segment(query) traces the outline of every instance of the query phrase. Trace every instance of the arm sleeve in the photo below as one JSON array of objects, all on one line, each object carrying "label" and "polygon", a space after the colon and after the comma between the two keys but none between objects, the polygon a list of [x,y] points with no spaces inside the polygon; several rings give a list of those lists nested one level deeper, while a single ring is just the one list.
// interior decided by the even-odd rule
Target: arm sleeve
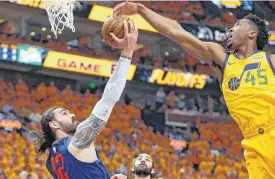
[{"label": "arm sleeve", "polygon": [[131,62],[131,59],[130,59],[126,57],[120,57],[117,66],[115,70],[111,76],[104,90],[103,95],[99,102],[97,103],[92,112],[95,116],[107,122],[114,106],[119,100],[122,93],[126,84],[128,74]]}]

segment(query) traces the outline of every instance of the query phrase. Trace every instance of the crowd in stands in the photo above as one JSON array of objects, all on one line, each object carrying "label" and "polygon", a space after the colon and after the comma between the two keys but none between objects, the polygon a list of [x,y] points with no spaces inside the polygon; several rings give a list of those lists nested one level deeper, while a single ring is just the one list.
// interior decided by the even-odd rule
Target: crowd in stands
[{"label": "crowd in stands", "polygon": [[[155,1],[146,1],[141,3],[145,5],[145,6],[164,16],[177,21],[181,23],[192,24],[205,24],[209,26],[230,28],[235,24],[236,20],[241,18],[245,15],[241,12],[243,11],[246,13],[244,9],[238,10],[234,10],[234,8],[228,9],[221,8],[221,1],[216,1],[216,3],[209,1],[169,1],[165,2]],[[265,2],[265,4],[254,2],[256,4],[253,6],[258,6],[265,7],[266,12],[274,12],[275,6],[274,1],[269,1]],[[121,2],[114,1],[104,1],[100,2],[94,2],[94,4],[98,4],[110,7],[114,7]],[[274,17],[273,19],[268,13],[263,15],[267,16],[264,19],[271,19],[269,25],[270,23],[270,28],[275,29],[275,23],[271,23],[275,21]]]},{"label": "crowd in stands", "polygon": [[160,87],[158,91],[156,93],[156,102],[154,106],[153,105],[154,110],[159,111],[163,111],[168,108],[169,109],[179,110],[183,112],[189,113],[194,115],[197,114],[201,114],[220,115],[226,115],[228,114],[228,110],[224,101],[223,96],[216,97],[216,98],[209,96],[198,96],[200,95],[195,96],[183,94],[175,93],[172,89],[168,92],[164,91],[164,87]]},{"label": "crowd in stands", "polygon": [[[175,179],[190,178],[199,179],[203,176],[208,179],[217,178],[236,178],[245,179],[247,176],[240,142],[241,138],[241,134],[237,126],[233,123],[226,124],[220,123],[213,123],[201,124],[198,119],[196,126],[199,132],[194,132],[190,143],[183,153],[177,151],[169,145],[169,140],[167,134],[162,134],[159,132],[153,132],[153,128],[144,124],[141,118],[141,113],[142,105],[128,105],[120,103],[116,105],[107,125],[96,141],[96,145],[100,153],[102,159],[110,174],[119,173],[127,173],[132,166],[134,157],[143,152],[150,154],[155,161],[157,173],[168,179]],[[39,123],[41,115],[46,109],[52,106],[59,106],[64,107],[75,113],[78,120],[82,121],[89,115],[97,101],[98,101],[102,93],[91,94],[88,89],[84,94],[75,91],[68,85],[62,90],[57,89],[53,81],[48,85],[42,83],[32,90],[22,79],[16,85],[0,80],[0,106],[2,119],[20,120],[28,130],[39,130]],[[21,130],[9,132],[1,129],[0,142],[0,168],[5,169],[0,171],[0,176],[5,173],[8,179],[23,178],[40,178],[38,179],[51,178],[44,164],[45,156],[35,156],[34,147],[31,141],[31,136],[27,136],[25,132]]]}]

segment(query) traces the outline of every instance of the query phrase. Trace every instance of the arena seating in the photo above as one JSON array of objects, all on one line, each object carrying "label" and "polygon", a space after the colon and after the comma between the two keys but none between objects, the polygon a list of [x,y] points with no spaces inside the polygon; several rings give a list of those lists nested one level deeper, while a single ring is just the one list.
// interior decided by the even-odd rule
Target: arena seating
[{"label": "arena seating", "polygon": [[[184,156],[180,157],[179,153],[169,146],[169,141],[166,135],[162,135],[158,132],[154,133],[152,128],[145,125],[141,119],[141,105],[135,105],[117,104],[114,109],[110,119],[106,127],[96,141],[96,145],[105,164],[111,174],[129,171],[133,163],[133,158],[140,153],[149,153],[153,158],[156,164],[156,171],[161,174],[164,178],[171,179],[180,179],[184,176],[192,175],[196,179],[202,176],[209,178],[226,178],[226,176],[237,176],[241,179],[247,177],[240,141],[242,136],[235,124],[227,124],[213,123],[201,124],[198,119],[197,124],[200,135],[194,133],[187,152]],[[23,123],[25,123],[27,128],[31,130],[37,130],[39,127],[39,119],[35,120],[34,115],[41,115],[43,111],[52,106],[60,106],[68,108],[71,112],[75,113],[78,120],[82,121],[88,116],[101,95],[95,94],[90,94],[89,89],[83,94],[73,91],[68,84],[65,89],[61,90],[57,89],[53,82],[48,86],[42,83],[32,90],[22,79],[14,86],[10,83],[0,81],[0,106],[2,116],[11,117],[11,113]],[[27,139],[26,132],[21,135],[13,131],[9,133],[2,130],[0,133],[0,168],[4,168],[5,173],[12,179],[19,175],[24,175],[27,173],[35,178],[49,178],[50,176],[46,169],[44,164],[45,156],[35,156],[34,147]]]}]

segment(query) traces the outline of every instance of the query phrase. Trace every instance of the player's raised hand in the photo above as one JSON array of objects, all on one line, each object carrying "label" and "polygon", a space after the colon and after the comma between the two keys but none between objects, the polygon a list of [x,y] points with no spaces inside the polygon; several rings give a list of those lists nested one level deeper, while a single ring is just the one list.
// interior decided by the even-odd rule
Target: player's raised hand
[{"label": "player's raised hand", "polygon": [[126,1],[126,2],[121,3],[116,6],[115,7],[113,10],[113,14],[116,18],[117,17],[121,15],[133,15],[138,13],[138,4],[136,3]]},{"label": "player's raised hand", "polygon": [[113,178],[110,179],[127,179],[127,176],[121,174],[117,174],[111,177]]},{"label": "player's raised hand", "polygon": [[135,49],[136,44],[138,36],[138,30],[135,26],[132,21],[129,20],[128,23],[125,19],[124,24],[124,35],[123,39],[120,39],[116,37],[113,33],[110,34],[114,40],[117,44],[120,49],[131,51]]}]

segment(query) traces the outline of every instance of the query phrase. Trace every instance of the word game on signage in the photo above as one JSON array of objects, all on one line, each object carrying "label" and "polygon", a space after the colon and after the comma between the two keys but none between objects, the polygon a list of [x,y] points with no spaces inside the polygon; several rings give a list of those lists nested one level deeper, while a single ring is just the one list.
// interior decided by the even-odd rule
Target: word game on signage
[{"label": "word game on signage", "polygon": [[[43,66],[45,67],[74,72],[87,74],[106,77],[110,77],[112,73],[115,69],[117,63],[113,61],[93,58],[74,55],[58,52],[53,51],[49,51],[44,62]],[[136,69],[136,65],[131,65],[127,79],[128,80],[132,80]]]}]

